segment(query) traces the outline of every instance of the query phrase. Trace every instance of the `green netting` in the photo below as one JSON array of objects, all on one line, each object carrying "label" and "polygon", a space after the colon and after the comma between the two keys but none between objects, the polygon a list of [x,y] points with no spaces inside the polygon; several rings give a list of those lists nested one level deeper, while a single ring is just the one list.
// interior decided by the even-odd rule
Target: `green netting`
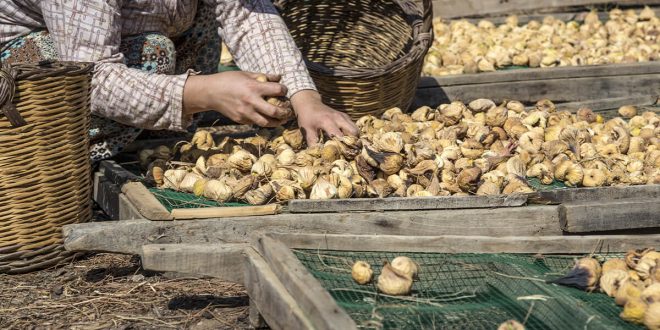
[{"label": "green netting", "polygon": [[[302,250],[294,250],[294,254],[330,293],[341,307],[345,309],[361,328],[404,329],[496,329],[504,320],[515,319],[524,323],[528,329],[641,329],[618,318],[621,308],[615,305],[613,299],[602,293],[590,293],[571,288],[545,283],[545,280],[557,278],[564,274],[572,267],[575,256],[549,256],[537,257],[519,254],[457,254],[411,253],[357,252]],[[412,296],[397,298],[378,294],[374,284],[359,286],[351,279],[350,268],[355,259],[368,262],[374,270],[375,278],[380,272],[383,261],[390,260],[399,255],[406,255],[420,264],[421,270],[418,280],[414,282]]]},{"label": "green netting", "polygon": [[555,180],[550,184],[548,185],[543,184],[538,178],[529,177],[527,180],[529,184],[534,190],[539,191],[543,191],[559,189],[563,189],[570,188],[561,181]]},{"label": "green netting", "polygon": [[220,203],[216,201],[207,199],[203,197],[199,197],[192,194],[167,189],[149,188],[149,190],[170,213],[172,209],[181,208],[193,208],[216,207],[227,207],[246,206],[249,204],[241,203]]},{"label": "green netting", "polygon": [[512,66],[508,66],[497,69],[503,71],[509,70],[513,70],[528,69],[531,67],[527,66],[522,66],[510,65]]}]

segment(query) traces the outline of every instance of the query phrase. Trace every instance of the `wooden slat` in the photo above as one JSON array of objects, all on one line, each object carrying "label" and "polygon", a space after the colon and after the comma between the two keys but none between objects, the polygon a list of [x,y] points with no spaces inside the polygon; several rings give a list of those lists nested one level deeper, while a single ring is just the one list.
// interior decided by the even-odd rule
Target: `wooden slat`
[{"label": "wooden slat", "polygon": [[484,73],[456,75],[441,77],[423,77],[418,84],[418,88],[435,88],[439,86],[449,86],[480,85],[488,83],[516,82],[533,81],[548,79],[577,78],[609,77],[645,75],[656,74],[660,74],[660,62],[641,62],[636,63],[582,66],[572,66],[548,68],[534,68],[510,70],[506,70]]},{"label": "wooden slat", "polygon": [[104,160],[99,163],[99,171],[107,178],[105,179],[109,181],[120,186],[127,182],[138,181],[139,177],[132,173],[128,171],[114,161]]},{"label": "wooden slat", "polygon": [[118,218],[120,220],[133,220],[144,219],[144,218],[135,207],[127,198],[125,194],[120,194],[118,198],[119,209]]},{"label": "wooden slat", "polygon": [[209,276],[236,283],[244,284],[244,250],[251,247],[247,244],[151,244],[142,246],[141,258],[143,267],[148,270],[159,271],[170,271],[188,274],[202,275]]},{"label": "wooden slat", "polygon": [[526,236],[504,237],[470,236],[402,236],[368,235],[294,234],[279,234],[273,233],[266,236],[281,241],[290,248],[339,250],[346,251],[376,251],[409,252],[465,253],[588,253],[593,251],[600,252],[625,252],[633,248],[650,247],[660,247],[660,234],[638,235],[605,235],[583,236],[552,236],[534,237]]},{"label": "wooden slat", "polygon": [[119,197],[121,194],[120,188],[115,184],[102,177],[102,178],[95,182],[94,187],[95,195],[93,196],[94,200],[109,218],[115,220],[120,220],[120,202]]},{"label": "wooden slat", "polygon": [[300,306],[297,299],[294,299],[261,256],[252,249],[247,249],[245,253],[247,257],[245,259],[245,283],[246,289],[250,298],[250,303],[255,305],[256,308],[266,321],[271,329],[280,329],[284,330],[293,329],[314,329],[308,317],[303,311]]},{"label": "wooden slat", "polygon": [[574,78],[561,78],[553,79],[540,78],[536,80],[499,82],[459,85],[438,85],[438,87],[426,87],[417,89],[415,102],[412,107],[418,107],[424,105],[435,106],[457,100],[467,102],[479,98],[487,98],[492,99],[498,103],[505,99],[513,99],[526,103],[532,103],[545,98],[550,99],[557,103],[573,102],[603,98],[614,98],[650,95],[655,96],[659,94],[660,88],[660,72],[651,74],[596,77]]},{"label": "wooden slat", "polygon": [[[538,1],[518,0],[509,0],[505,1],[497,0],[467,0],[463,1],[449,0],[433,0],[434,16],[447,18],[468,17],[482,16],[502,14],[516,14],[542,10],[547,11],[554,9],[574,7],[585,7],[596,5],[602,5],[615,2],[604,0],[542,0]],[[659,5],[660,1],[656,0],[637,1],[629,0],[616,1],[616,5]]]},{"label": "wooden slat", "polygon": [[393,211],[416,210],[453,209],[469,209],[503,207],[516,207],[525,205],[527,199],[527,195],[501,195],[497,196],[481,196],[449,197],[403,198],[398,197],[390,198],[363,198],[332,200],[293,200],[288,203],[288,211],[292,213],[312,213],[335,212],[368,211]]},{"label": "wooden slat", "polygon": [[283,284],[300,305],[303,311],[308,317],[313,324],[314,329],[356,329],[357,327],[355,323],[349,315],[341,308],[337,304],[330,294],[322,287],[321,283],[313,277],[293,254],[284,244],[269,237],[262,237],[258,239],[258,250]]},{"label": "wooden slat", "polygon": [[619,107],[626,105],[647,106],[652,106],[658,102],[658,96],[643,95],[641,96],[631,96],[612,98],[607,98],[594,100],[590,100],[557,104],[558,109],[571,111],[573,113],[583,107],[589,108],[596,112],[600,112],[604,110],[612,110],[616,111]]},{"label": "wooden slat", "polygon": [[562,204],[560,211],[560,219],[563,230],[573,233],[578,233],[607,231],[629,229],[652,228],[660,228],[660,197],[656,198],[642,198],[619,200],[618,202],[612,201],[589,202],[579,201]]},{"label": "wooden slat", "polygon": [[346,213],[310,214],[303,216],[299,214],[286,214],[248,218],[230,218],[209,220],[163,221],[133,220],[129,221],[88,223],[64,226],[65,248],[75,251],[100,251],[139,254],[142,245],[149,244],[221,242],[230,243],[249,242],[250,235],[260,232],[360,233],[395,235],[476,235],[503,236],[522,235],[526,236],[543,235],[560,235],[558,205],[543,205],[512,208],[450,210],[440,211],[412,211],[390,212]]},{"label": "wooden slat", "polygon": [[600,201],[607,202],[621,199],[640,198],[660,198],[660,185],[640,185],[638,186],[618,186],[591,188],[561,189],[535,192],[529,195],[529,201],[533,203],[544,204],[557,204],[576,201]]},{"label": "wooden slat", "polygon": [[137,209],[144,218],[151,220],[174,220],[171,214],[141,182],[128,182],[122,186],[122,191]]},{"label": "wooden slat", "polygon": [[277,204],[270,204],[268,205],[233,207],[217,207],[182,209],[173,209],[171,213],[172,218],[177,220],[198,219],[223,218],[234,217],[247,217],[267,215],[273,215],[279,213],[281,207]]},{"label": "wooden slat", "polygon": [[267,325],[265,320],[259,311],[257,306],[253,299],[250,299],[249,304],[249,315],[248,315],[250,326],[254,329],[263,329],[267,328]]}]

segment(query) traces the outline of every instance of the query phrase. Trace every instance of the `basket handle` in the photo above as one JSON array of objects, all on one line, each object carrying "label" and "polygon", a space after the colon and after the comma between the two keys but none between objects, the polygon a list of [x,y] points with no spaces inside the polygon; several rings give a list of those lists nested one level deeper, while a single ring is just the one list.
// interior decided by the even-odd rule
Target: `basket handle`
[{"label": "basket handle", "polygon": [[[419,30],[418,36],[423,39],[429,41],[433,39],[432,34],[432,27],[433,11],[432,0],[423,0],[421,12],[419,6],[414,2],[410,0],[394,0],[403,10],[407,15],[412,16],[419,16],[421,13],[421,30]],[[419,23],[415,24],[415,28],[420,28]]]},{"label": "basket handle", "polygon": [[2,63],[0,70],[0,113],[5,115],[13,127],[18,127],[26,125],[27,123],[19,113],[12,101],[14,97],[16,86],[15,82],[18,72],[10,65],[6,63]]}]

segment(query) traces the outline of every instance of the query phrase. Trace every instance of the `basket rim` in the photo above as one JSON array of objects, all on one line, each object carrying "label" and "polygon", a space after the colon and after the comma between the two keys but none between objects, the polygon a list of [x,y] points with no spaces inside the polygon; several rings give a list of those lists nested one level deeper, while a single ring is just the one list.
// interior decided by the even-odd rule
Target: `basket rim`
[{"label": "basket rim", "polygon": [[[369,68],[355,68],[339,67],[331,68],[325,65],[309,61],[308,59],[304,58],[308,70],[316,72],[326,76],[333,77],[357,79],[370,79],[382,76],[406,67],[414,63],[421,58],[423,58],[430,48],[433,38],[432,17],[433,19],[431,0],[423,0],[423,10],[412,0],[393,0],[393,2],[399,6],[407,17],[412,29],[412,46],[404,55],[388,64],[382,66]],[[280,11],[286,3],[292,1],[284,0],[273,1],[276,6]]]}]

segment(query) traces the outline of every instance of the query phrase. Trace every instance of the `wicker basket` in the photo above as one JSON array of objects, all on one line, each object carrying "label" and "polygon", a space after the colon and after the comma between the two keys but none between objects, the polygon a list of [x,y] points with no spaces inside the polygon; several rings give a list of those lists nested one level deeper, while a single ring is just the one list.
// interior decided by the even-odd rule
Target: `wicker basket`
[{"label": "wicker basket", "polygon": [[280,0],[275,3],[305,59],[310,73],[326,104],[336,109],[347,112],[354,119],[367,114],[378,116],[391,107],[398,107],[407,111],[414,97],[424,58],[432,42],[432,9],[431,0],[423,0],[423,11],[412,0],[343,0],[333,1],[311,0]]},{"label": "wicker basket", "polygon": [[90,116],[89,108],[91,65],[66,63],[42,63],[38,64],[17,64],[10,67],[4,65],[0,73],[0,155],[0,273],[23,273],[55,265],[72,257],[63,247],[61,230],[63,225],[88,221],[91,217],[91,182],[88,133]]}]

